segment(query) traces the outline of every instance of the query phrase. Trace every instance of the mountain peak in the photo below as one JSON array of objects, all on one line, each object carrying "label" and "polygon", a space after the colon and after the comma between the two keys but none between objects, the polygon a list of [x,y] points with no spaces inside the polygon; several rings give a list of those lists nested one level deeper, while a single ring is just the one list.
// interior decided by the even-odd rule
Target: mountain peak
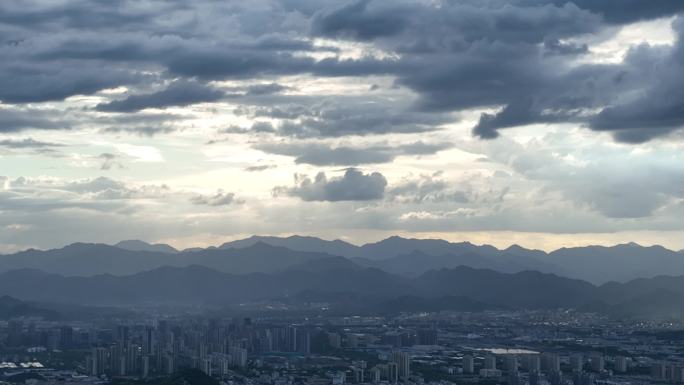
[{"label": "mountain peak", "polygon": [[152,244],[139,240],[125,240],[117,243],[113,246],[122,249],[132,251],[139,251],[158,252],[170,254],[174,254],[178,252],[176,249],[166,244]]}]

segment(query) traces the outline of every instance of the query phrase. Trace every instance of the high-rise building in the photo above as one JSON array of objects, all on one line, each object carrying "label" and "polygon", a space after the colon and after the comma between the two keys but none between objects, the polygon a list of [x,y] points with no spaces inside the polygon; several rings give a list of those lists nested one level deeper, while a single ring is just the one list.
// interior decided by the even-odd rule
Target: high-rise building
[{"label": "high-rise building", "polygon": [[150,327],[146,327],[144,331],[143,336],[142,353],[146,355],[150,355],[154,353],[155,347],[155,332],[154,328]]},{"label": "high-rise building", "polygon": [[542,369],[549,373],[556,372],[560,372],[560,360],[558,355],[554,353],[544,353],[542,356]]},{"label": "high-rise building", "polygon": [[142,357],[142,363],[141,367],[142,367],[141,373],[141,377],[146,379],[149,375],[150,369],[150,355],[146,355]]},{"label": "high-rise building", "polygon": [[123,325],[119,325],[117,328],[117,342],[122,345],[124,345],[129,339],[129,332],[130,330],[128,326]]},{"label": "high-rise building", "polygon": [[73,328],[69,326],[62,326],[60,329],[60,342],[59,344],[61,349],[69,349],[73,347],[74,340],[73,335]]},{"label": "high-rise building", "polygon": [[91,359],[91,363],[90,374],[94,376],[98,376],[104,374],[106,369],[107,357],[107,349],[102,347],[92,348]]},{"label": "high-rise building", "polygon": [[307,330],[298,330],[296,338],[297,338],[296,345],[296,351],[303,354],[308,355],[311,353],[311,349],[310,334]]},{"label": "high-rise building", "polygon": [[337,349],[341,348],[342,344],[342,340],[340,334],[338,333],[329,333],[328,335],[328,339],[329,345],[333,348]]},{"label": "high-rise building", "polygon": [[340,372],[335,373],[332,378],[332,385],[344,385],[346,382],[346,375],[345,373],[340,371]]},{"label": "high-rise building", "polygon": [[176,363],[175,358],[172,354],[167,354],[164,367],[165,367],[166,374],[173,374],[176,370]]},{"label": "high-rise building", "polygon": [[248,354],[247,350],[242,348],[236,347],[231,347],[229,350],[229,354],[232,366],[244,367],[247,363],[247,354]]},{"label": "high-rise building", "polygon": [[581,354],[576,354],[578,355],[573,355],[570,359],[570,365],[573,372],[583,372],[584,358]]},{"label": "high-rise building", "polygon": [[464,355],[463,358],[462,363],[463,369],[463,373],[470,374],[474,373],[475,372],[474,365],[474,359],[472,355]]},{"label": "high-rise building", "polygon": [[664,363],[660,362],[655,362],[651,367],[651,375],[654,379],[659,380],[663,380],[667,379],[667,367]]},{"label": "high-rise building", "polygon": [[541,370],[540,357],[538,354],[528,354],[523,361],[524,367],[528,372],[538,372]]},{"label": "high-rise building", "polygon": [[675,382],[680,383],[684,382],[684,367],[677,365],[671,365],[669,369],[670,374],[669,377],[671,381],[671,382]]},{"label": "high-rise building", "polygon": [[363,383],[364,381],[364,369],[359,367],[352,367],[351,369],[352,371],[353,377],[353,382],[357,384]]},{"label": "high-rise building", "polygon": [[406,380],[410,377],[410,358],[409,353],[396,351],[392,355],[392,362],[396,363],[398,367],[398,375],[401,379]]},{"label": "high-rise building", "polygon": [[496,369],[496,356],[492,355],[489,355],[485,357],[484,365],[484,369],[488,369],[492,370]]},{"label": "high-rise building", "polygon": [[381,380],[381,373],[382,375],[381,369],[377,367],[373,367],[369,372],[369,379],[371,383],[376,384],[380,382]]},{"label": "high-rise building", "polygon": [[623,356],[616,356],[614,362],[614,368],[615,372],[622,373],[626,372],[628,367],[628,365],[627,358]]},{"label": "high-rise building", "polygon": [[563,383],[563,379],[562,372],[560,371],[550,371],[548,375],[548,382],[552,385],[562,385]]},{"label": "high-rise building", "polygon": [[421,345],[436,345],[437,343],[437,331],[434,329],[422,329],[417,331],[418,343]]},{"label": "high-rise building", "polygon": [[397,383],[399,375],[398,374],[398,366],[395,362],[390,362],[385,365],[387,369],[385,378],[391,383]]},{"label": "high-rise building", "polygon": [[513,374],[518,372],[518,359],[516,355],[507,355],[505,358],[505,367],[506,371],[510,374]]},{"label": "high-rise building", "polygon": [[604,371],[605,367],[605,363],[603,355],[598,353],[596,353],[591,356],[591,365],[592,371],[599,373]]},{"label": "high-rise building", "polygon": [[540,376],[539,371],[530,371],[529,374],[528,379],[529,385],[539,385],[540,381]]},{"label": "high-rise building", "polygon": [[285,347],[284,351],[291,352],[297,352],[298,333],[298,329],[294,326],[290,326],[285,329]]},{"label": "high-rise building", "polygon": [[225,376],[229,374],[231,363],[229,359],[230,358],[225,356],[220,358],[219,363],[220,375]]},{"label": "high-rise building", "polygon": [[205,358],[200,361],[200,370],[206,374],[206,375],[211,376],[212,374],[212,364],[211,359]]}]

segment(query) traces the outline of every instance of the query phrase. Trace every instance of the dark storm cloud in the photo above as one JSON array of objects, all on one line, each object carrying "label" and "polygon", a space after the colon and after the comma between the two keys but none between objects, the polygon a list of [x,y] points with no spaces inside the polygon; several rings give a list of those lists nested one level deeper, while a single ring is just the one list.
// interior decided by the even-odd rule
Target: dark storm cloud
[{"label": "dark storm cloud", "polygon": [[[276,126],[280,135],[303,137],[329,137],[433,130],[446,120],[428,116],[477,108],[498,108],[499,114],[484,114],[472,131],[481,138],[496,138],[501,129],[528,124],[572,121],[585,123],[591,129],[614,132],[617,140],[637,143],[670,133],[682,126],[681,106],[670,100],[682,98],[674,89],[682,84],[682,62],[677,60],[681,47],[675,47],[666,63],[667,71],[659,78],[648,63],[629,62],[606,65],[575,65],[573,59],[591,52],[591,47],[567,39],[600,32],[611,26],[677,14],[684,9],[684,2],[677,0],[509,0],[429,2],[356,0],[347,2],[275,1],[264,4],[166,1],[141,3],[120,0],[112,1],[77,1],[59,5],[21,1],[0,4],[0,35],[5,36],[0,47],[0,102],[18,104],[61,100],[76,95],[91,95],[104,89],[125,86],[134,89],[149,89],[149,84],[173,84],[164,90],[101,103],[97,110],[133,113],[145,108],[160,108],[220,100],[221,91],[202,85],[201,81],[269,79],[271,85],[254,86],[230,101],[249,104],[258,98],[266,99],[282,92],[278,77],[289,75],[323,77],[386,75],[393,77],[397,86],[410,89],[418,96],[415,104],[407,109],[406,102],[387,99],[382,105],[362,104],[325,107],[317,111],[296,111],[283,103],[260,106],[274,117],[287,120]],[[313,42],[315,37],[362,42],[390,55],[341,56],[342,49],[326,42]],[[24,116],[0,127],[3,132],[27,128],[54,128],[48,123]],[[169,131],[148,126],[109,129],[147,132]],[[644,95],[644,101],[624,99],[624,95]]]},{"label": "dark storm cloud", "polygon": [[69,28],[82,29],[97,29],[114,28],[132,24],[142,26],[152,18],[153,14],[149,11],[135,10],[130,8],[128,2],[123,0],[108,0],[56,2],[52,4],[48,2],[39,3],[20,0],[20,1],[3,2],[0,6],[0,22],[7,24],[29,29],[53,29],[56,24]]},{"label": "dark storm cloud", "polygon": [[289,89],[288,87],[275,83],[270,83],[266,84],[261,84],[248,87],[246,91],[246,95],[267,95],[279,93]]},{"label": "dark storm cloud", "polygon": [[[496,138],[500,129],[535,123],[587,120],[585,110],[595,110],[609,105],[600,115],[590,121],[589,127],[599,130],[622,130],[614,136],[617,140],[635,142],[647,140],[681,127],[682,123],[674,116],[680,109],[671,103],[638,103],[621,107],[610,106],[625,93],[649,88],[649,82],[640,73],[653,71],[648,66],[594,65],[570,67],[566,61],[588,52],[589,46],[564,42],[559,39],[600,31],[606,23],[617,24],[671,15],[684,8],[684,3],[677,1],[574,1],[576,2],[522,0],[483,2],[459,1],[432,7],[406,2],[387,3],[362,1],[340,6],[333,10],[321,11],[314,20],[313,33],[345,39],[373,42],[381,47],[402,53],[401,62],[405,65],[396,67],[397,82],[417,92],[420,97],[418,106],[427,111],[444,111],[495,106],[503,108],[498,114],[483,114],[473,133],[482,138]],[[633,118],[627,123],[616,118],[622,116],[620,107],[630,111]],[[681,67],[668,77],[681,78]],[[652,99],[660,101],[666,98],[656,93]],[[632,82],[620,80],[624,77],[632,77]],[[651,122],[655,123],[653,127],[645,127]],[[395,20],[394,25],[384,20]]]},{"label": "dark storm cloud", "polygon": [[324,172],[318,173],[313,180],[308,177],[296,176],[294,187],[280,187],[273,190],[277,194],[284,194],[300,198],[304,201],[328,201],[332,202],[343,201],[365,201],[378,200],[383,198],[387,182],[386,178],[381,174],[377,172],[365,174],[357,169],[351,168],[346,170],[343,176],[328,179]]},{"label": "dark storm cloud", "polygon": [[370,6],[371,0],[355,0],[334,10],[321,12],[313,22],[314,32],[322,36],[350,38],[356,40],[369,40],[380,37],[394,35],[402,31],[406,26],[411,15],[411,8],[390,6],[386,7],[381,3],[375,2]]},{"label": "dark storm cloud", "polygon": [[[642,20],[652,19],[675,14],[684,10],[684,3],[678,0],[651,0],[647,1],[637,0],[603,0],[599,1],[591,0],[573,0],[572,2],[583,9],[599,14],[609,23],[622,24]],[[534,3],[541,4],[548,3],[548,0],[520,0],[525,3]],[[552,0],[555,5],[561,5],[567,2],[566,0]]]},{"label": "dark storm cloud", "polygon": [[97,105],[96,109],[100,111],[109,112],[135,112],[143,109],[152,108],[164,108],[174,106],[185,106],[205,102],[211,102],[219,100],[224,96],[223,92],[212,87],[198,83],[181,81],[170,84],[166,89],[149,94],[131,95],[124,99]]},{"label": "dark storm cloud", "polygon": [[174,123],[183,119],[184,115],[180,115],[165,113],[153,113],[144,111],[133,114],[120,114],[104,116],[100,116],[93,120],[106,132],[128,132],[151,136],[160,133],[173,131],[175,128]]},{"label": "dark storm cloud", "polygon": [[557,39],[549,40],[544,42],[544,55],[576,55],[585,54],[589,52],[589,48],[587,44],[580,44],[568,42],[563,42]]},{"label": "dark storm cloud", "polygon": [[43,112],[29,109],[25,110],[0,108],[0,133],[15,132],[30,129],[58,129],[69,128],[68,126],[61,122],[52,119]]},{"label": "dark storm cloud", "polygon": [[390,163],[398,156],[411,155],[432,155],[451,146],[447,144],[431,144],[419,142],[396,146],[381,145],[361,147],[340,146],[336,147],[318,143],[271,143],[259,145],[255,147],[262,151],[280,155],[295,156],[295,163],[302,164],[309,164],[319,166],[354,166],[367,164]]},{"label": "dark storm cloud", "polygon": [[648,86],[635,98],[619,104],[612,105],[604,109],[589,121],[590,127],[595,130],[612,132],[617,140],[632,143],[638,143],[645,142],[659,136],[665,135],[684,126],[684,39],[684,22],[679,18],[674,26],[678,36],[678,42],[672,50],[664,55],[661,50],[647,46],[638,47],[632,50],[628,56],[627,62],[639,66],[651,68]]},{"label": "dark storm cloud", "polygon": [[420,111],[407,104],[382,98],[358,98],[339,96],[340,97],[294,98],[283,98],[272,101],[273,106],[259,106],[254,111],[254,117],[266,117],[283,120],[277,128],[277,132],[283,136],[306,138],[327,137],[339,137],[353,135],[359,136],[376,134],[425,132],[435,130],[438,126],[455,121],[449,113]]}]

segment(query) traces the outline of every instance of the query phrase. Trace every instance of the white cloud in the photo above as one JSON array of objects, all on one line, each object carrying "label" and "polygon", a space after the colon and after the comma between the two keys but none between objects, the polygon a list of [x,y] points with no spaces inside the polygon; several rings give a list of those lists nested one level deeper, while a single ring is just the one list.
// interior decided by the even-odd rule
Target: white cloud
[{"label": "white cloud", "polygon": [[135,161],[142,162],[164,162],[165,160],[161,153],[159,149],[152,146],[139,145],[125,144],[115,144],[114,146],[117,150],[126,155],[130,157]]}]

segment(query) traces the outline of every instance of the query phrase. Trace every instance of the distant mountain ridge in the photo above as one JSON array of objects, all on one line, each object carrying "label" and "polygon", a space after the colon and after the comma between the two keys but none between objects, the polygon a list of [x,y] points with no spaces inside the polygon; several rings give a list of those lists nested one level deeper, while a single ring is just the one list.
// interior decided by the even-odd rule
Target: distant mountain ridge
[{"label": "distant mountain ridge", "polygon": [[[680,251],[673,251],[660,246],[642,246],[632,242],[613,246],[592,246],[563,248],[547,253],[543,251],[527,249],[518,245],[513,245],[503,250],[487,245],[475,245],[468,242],[450,242],[438,239],[411,239],[394,236],[381,241],[358,246],[342,241],[327,241],[311,237],[254,237],[227,243],[221,246],[239,248],[254,242],[259,241],[301,251],[317,250],[346,257],[363,266],[380,268],[390,272],[414,276],[435,268],[458,266],[458,259],[470,258],[470,262],[463,262],[466,266],[490,268],[504,272],[514,272],[528,270],[536,270],[584,280],[597,284],[613,281],[623,282],[638,278],[649,278],[664,274],[673,275],[684,274],[684,253]],[[412,254],[421,258],[406,258]]]},{"label": "distant mountain ridge", "polygon": [[125,240],[117,243],[112,246],[122,249],[132,251],[139,251],[158,252],[172,254],[178,253],[178,250],[169,245],[165,244],[150,244],[146,242],[139,240]]},{"label": "distant mountain ridge", "polygon": [[463,266],[452,269],[433,270],[415,278],[411,278],[390,274],[375,268],[340,267],[329,270],[289,270],[272,273],[231,274],[196,265],[182,267],[162,267],[128,276],[99,275],[88,277],[67,277],[31,269],[16,270],[0,274],[0,294],[33,301],[88,306],[157,306],[161,305],[208,306],[218,307],[252,301],[289,299],[295,301],[331,301],[332,310],[339,306],[354,310],[379,314],[407,311],[477,311],[501,309],[583,309],[623,317],[651,318],[684,316],[684,276],[642,279],[624,283],[612,283],[596,286],[584,281],[533,271],[502,273],[486,269],[475,269]]},{"label": "distant mountain ridge", "polygon": [[[129,275],[165,266],[183,267],[193,265],[199,265],[234,274],[243,274],[257,272],[267,273],[283,270],[314,260],[325,260],[334,261],[336,257],[331,255],[313,252],[300,252],[281,247],[271,246],[261,241],[243,249],[206,249],[189,252],[168,253],[147,251],[133,251],[102,244],[93,244],[77,243],[58,249],[44,251],[30,250],[0,257],[0,272],[19,269],[35,269],[68,276],[89,276],[101,274],[122,275]],[[347,264],[354,264],[350,260]]]},{"label": "distant mountain ridge", "polygon": [[475,245],[468,242],[452,242],[436,239],[411,239],[394,236],[380,241],[359,246],[340,240],[329,241],[313,237],[297,236],[284,237],[264,236],[253,236],[248,238],[225,243],[218,247],[196,248],[180,251],[163,244],[151,244],[137,240],[120,242],[114,246],[77,243],[58,249],[44,251],[32,250],[0,256],[0,272],[24,268],[33,268],[64,275],[85,276],[99,274],[127,275],[164,266],[181,266],[199,265],[234,274],[257,272],[268,273],[285,270],[307,263],[313,269],[314,260],[319,260],[317,270],[346,266],[372,267],[394,274],[416,277],[430,270],[466,266],[510,273],[532,270],[585,280],[597,284],[613,281],[624,282],[638,278],[650,278],[662,275],[684,275],[684,254],[658,246],[645,247],[632,243],[608,247],[596,246],[562,248],[549,253],[513,245],[503,250],[487,245]]}]

